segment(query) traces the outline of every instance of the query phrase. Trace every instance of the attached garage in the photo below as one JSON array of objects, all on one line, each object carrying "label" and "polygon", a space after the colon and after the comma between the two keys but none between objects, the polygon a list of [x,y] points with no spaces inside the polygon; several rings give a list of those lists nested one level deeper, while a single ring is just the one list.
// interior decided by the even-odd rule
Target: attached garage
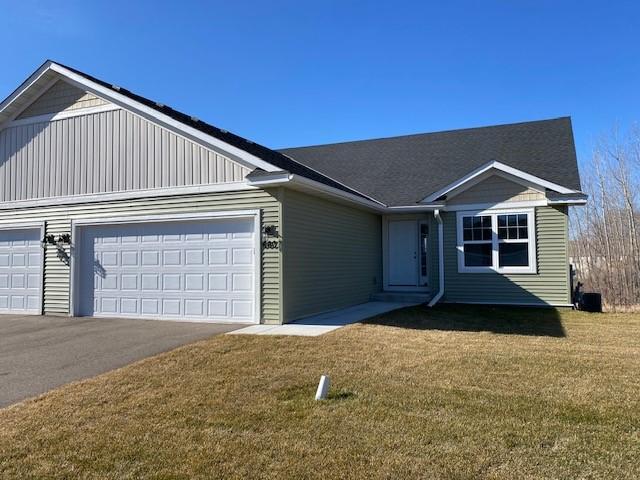
[{"label": "attached garage", "polygon": [[258,212],[226,214],[209,214],[205,217],[189,217],[101,220],[99,224],[79,221],[74,223],[75,238],[73,308],[76,314],[82,316],[139,318],[210,322],[260,323],[259,291],[259,216]]},{"label": "attached garage", "polygon": [[40,227],[17,227],[8,229],[0,229],[0,314],[41,314],[41,304],[42,270],[43,266],[41,245],[42,231]]}]

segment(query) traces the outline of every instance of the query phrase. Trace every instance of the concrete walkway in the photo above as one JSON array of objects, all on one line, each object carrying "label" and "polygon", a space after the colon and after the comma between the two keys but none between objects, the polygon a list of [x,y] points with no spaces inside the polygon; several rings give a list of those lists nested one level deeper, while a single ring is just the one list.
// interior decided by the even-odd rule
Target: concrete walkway
[{"label": "concrete walkway", "polygon": [[339,329],[346,325],[356,323],[378,315],[402,308],[416,305],[416,303],[384,302],[369,302],[363,304],[309,317],[285,325],[254,325],[230,332],[228,334],[276,335],[309,336],[318,336]]}]

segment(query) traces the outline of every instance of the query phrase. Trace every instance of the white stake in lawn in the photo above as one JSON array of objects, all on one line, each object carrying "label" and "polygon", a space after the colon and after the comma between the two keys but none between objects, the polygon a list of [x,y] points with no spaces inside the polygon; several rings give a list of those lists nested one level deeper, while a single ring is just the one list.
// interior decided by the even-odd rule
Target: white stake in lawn
[{"label": "white stake in lawn", "polygon": [[322,375],[318,386],[315,398],[316,401],[326,399],[330,386],[330,380],[328,376]]}]

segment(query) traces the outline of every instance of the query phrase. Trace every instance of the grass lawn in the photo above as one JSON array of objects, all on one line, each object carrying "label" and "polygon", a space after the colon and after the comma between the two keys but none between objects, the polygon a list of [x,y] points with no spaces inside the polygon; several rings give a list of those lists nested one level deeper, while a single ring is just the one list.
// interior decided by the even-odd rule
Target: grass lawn
[{"label": "grass lawn", "polygon": [[[0,478],[350,478],[553,479],[640,479],[640,314],[590,314],[544,310],[444,307],[429,310],[419,307],[399,311],[316,338],[220,336],[166,353],[90,380],[71,384],[36,399],[0,410]],[[312,401],[320,374],[330,374],[334,387],[330,401]]]}]

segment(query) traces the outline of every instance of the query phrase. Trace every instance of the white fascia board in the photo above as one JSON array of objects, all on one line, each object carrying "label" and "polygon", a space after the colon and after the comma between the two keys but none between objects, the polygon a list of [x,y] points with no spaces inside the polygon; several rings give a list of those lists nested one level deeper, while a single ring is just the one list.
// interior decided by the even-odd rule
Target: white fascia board
[{"label": "white fascia board", "polygon": [[386,205],[380,202],[355,195],[350,193],[301,176],[295,175],[290,175],[290,183],[308,189],[326,194],[352,202],[365,207],[380,211],[386,208]]},{"label": "white fascia board", "polygon": [[542,199],[538,200],[520,201],[509,202],[487,203],[464,204],[448,205],[443,208],[444,211],[454,211],[477,210],[509,209],[512,208],[527,208],[547,206],[549,203],[547,199]]},{"label": "white fascia board", "polygon": [[11,121],[6,126],[11,127],[40,123],[51,122],[73,117],[98,113],[117,110],[121,110],[121,106],[111,104],[97,106],[77,109],[64,111],[51,114],[45,114]]},{"label": "white fascia board", "polygon": [[52,61],[48,61],[44,64],[35,72],[28,78],[11,94],[0,104],[0,114],[11,104],[27,90],[33,85],[44,75],[49,71],[52,64]]},{"label": "white fascia board", "polygon": [[548,202],[549,205],[572,205],[581,206],[587,204],[587,199],[583,198],[573,198],[567,197],[569,198],[557,199],[549,199]]},{"label": "white fascia board", "polygon": [[437,204],[432,204],[415,205],[407,206],[400,206],[386,207],[387,213],[395,214],[406,213],[432,212],[433,212],[439,209],[443,209],[444,204]]},{"label": "white fascia board", "polygon": [[496,161],[491,161],[476,169],[440,190],[424,198],[421,203],[429,203],[473,180],[477,177],[492,169],[494,169],[509,174],[530,184],[552,190],[564,194],[577,193],[577,191],[573,190],[543,179]]},{"label": "white fascia board", "polygon": [[72,195],[68,196],[50,197],[26,200],[20,200],[5,202],[0,202],[0,210],[9,210],[23,208],[69,205],[89,203],[139,199],[184,195],[193,195],[197,194],[231,192],[249,190],[257,189],[243,181],[216,184],[147,189],[148,190],[133,190],[127,191]]},{"label": "white fascia board", "polygon": [[439,204],[421,205],[399,206],[389,207],[383,203],[376,200],[359,196],[298,175],[284,173],[280,175],[264,176],[254,180],[247,180],[247,184],[256,187],[266,187],[285,186],[298,187],[305,190],[313,192],[321,193],[341,199],[369,209],[372,209],[379,213],[390,214],[430,212],[443,207]]},{"label": "white fascia board", "polygon": [[132,99],[111,89],[98,84],[55,63],[51,63],[49,68],[64,77],[68,81],[118,105],[146,118],[174,130],[182,132],[190,137],[194,138],[207,145],[221,150],[249,167],[260,168],[266,171],[277,171],[279,168],[239,148],[233,146],[225,142],[176,120],[171,117]]},{"label": "white fascia board", "polygon": [[280,185],[286,183],[290,181],[292,176],[289,172],[275,172],[271,175],[263,175],[259,177],[251,179],[247,178],[246,180],[247,184],[255,187],[270,186],[275,186]]}]

